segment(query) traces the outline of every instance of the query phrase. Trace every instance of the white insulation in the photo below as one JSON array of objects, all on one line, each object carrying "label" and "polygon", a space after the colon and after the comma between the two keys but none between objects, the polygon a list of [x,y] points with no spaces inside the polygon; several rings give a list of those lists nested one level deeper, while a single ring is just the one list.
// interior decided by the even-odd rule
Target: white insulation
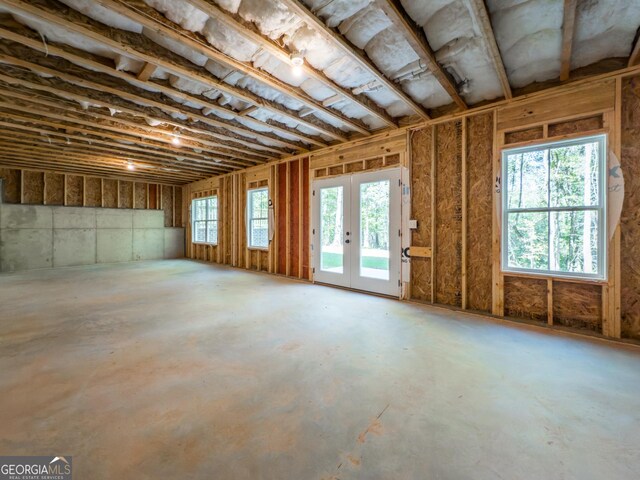
[{"label": "white insulation", "polygon": [[[368,69],[362,67],[313,24],[308,24],[290,11],[284,0],[214,0],[224,14],[211,16],[183,0],[144,0],[147,5],[157,10],[184,29],[201,34],[212,46],[232,59],[252,65],[292,87],[299,88],[316,101],[323,102],[340,94],[335,85],[292,72],[290,63],[272,55],[226,18],[224,12],[239,16],[246,22],[252,22],[261,34],[295,52],[303,52],[306,64],[320,71],[341,88],[365,96],[396,118],[415,115],[415,109],[391,89],[382,85]],[[363,50],[385,76],[393,81],[415,102],[427,108],[435,108],[450,104],[452,100],[407,41],[405,32],[399,30],[373,0],[301,0],[309,9],[329,26],[336,29],[357,47]],[[502,96],[503,92],[488,51],[487,43],[469,0],[400,0],[408,15],[422,28],[438,61],[456,82],[462,95],[470,105]],[[486,0],[495,35],[511,85],[515,88],[559,78],[564,0]],[[640,23],[640,0],[579,0],[577,9],[572,68],[580,68],[607,58],[628,56]],[[223,63],[218,62],[98,4],[81,0],[61,0],[65,4],[110,27],[140,34],[209,72],[220,81],[295,112],[307,111],[308,107],[285,90],[277,90]],[[145,62],[112,50],[101,43],[33,18],[16,14],[16,19],[39,32],[46,41],[63,43],[114,60],[117,70],[138,73]],[[152,78],[166,80],[176,89],[189,94],[204,96],[209,102],[237,112],[247,108],[248,102],[208,85],[157,68]],[[319,131],[288,116],[265,109],[259,109],[239,122],[256,131],[271,132],[286,140],[297,140],[296,136],[272,129],[265,122],[275,121],[299,133],[332,140]],[[387,125],[357,102],[339,95],[328,107],[349,118],[360,120],[374,130]],[[347,133],[354,128],[315,107],[311,115]],[[177,101],[201,110],[203,114],[232,119],[234,113],[206,107],[195,101],[187,102],[176,97]]]}]

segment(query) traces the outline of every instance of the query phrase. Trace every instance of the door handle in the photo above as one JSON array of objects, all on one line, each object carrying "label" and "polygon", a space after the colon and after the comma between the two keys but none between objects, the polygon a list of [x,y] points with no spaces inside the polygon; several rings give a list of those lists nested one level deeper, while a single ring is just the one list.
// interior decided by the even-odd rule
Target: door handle
[{"label": "door handle", "polygon": [[350,242],[350,240],[348,239],[344,241],[346,242],[344,243],[349,244]]}]

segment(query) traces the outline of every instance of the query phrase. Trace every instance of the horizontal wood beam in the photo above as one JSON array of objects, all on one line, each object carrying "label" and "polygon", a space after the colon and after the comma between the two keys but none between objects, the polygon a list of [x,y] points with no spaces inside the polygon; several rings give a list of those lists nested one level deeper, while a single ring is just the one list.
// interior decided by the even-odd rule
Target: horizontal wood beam
[{"label": "horizontal wood beam", "polygon": [[561,64],[560,81],[566,81],[570,78],[571,64],[571,59],[573,47],[573,41],[575,26],[577,0],[564,0],[562,34],[563,34],[562,43]]},{"label": "horizontal wood beam", "polygon": [[513,98],[513,94],[500,51],[496,41],[490,17],[484,0],[468,0],[471,11],[476,22],[482,33],[483,40],[501,85],[503,93],[505,99],[509,99]]},{"label": "horizontal wood beam", "polygon": [[468,108],[466,103],[459,93],[452,78],[437,61],[434,53],[430,46],[426,37],[422,30],[406,13],[399,0],[376,0],[376,5],[381,8],[395,27],[402,32],[404,37],[423,63],[425,64],[434,77],[456,104],[460,108],[464,110]]}]

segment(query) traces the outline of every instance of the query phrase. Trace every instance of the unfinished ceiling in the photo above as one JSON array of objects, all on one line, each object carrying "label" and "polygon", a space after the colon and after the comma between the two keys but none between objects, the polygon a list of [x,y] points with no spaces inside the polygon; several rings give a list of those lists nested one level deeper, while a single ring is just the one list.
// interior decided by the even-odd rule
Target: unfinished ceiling
[{"label": "unfinished ceiling", "polygon": [[571,71],[614,58],[613,68],[636,63],[638,50],[634,46],[640,21],[640,3],[623,0],[484,0],[62,0],[0,0],[0,127],[5,137],[0,143],[0,164],[92,173],[92,167],[110,168],[117,176],[144,175],[184,183],[412,123],[449,112],[513,96],[533,83],[571,79]]}]

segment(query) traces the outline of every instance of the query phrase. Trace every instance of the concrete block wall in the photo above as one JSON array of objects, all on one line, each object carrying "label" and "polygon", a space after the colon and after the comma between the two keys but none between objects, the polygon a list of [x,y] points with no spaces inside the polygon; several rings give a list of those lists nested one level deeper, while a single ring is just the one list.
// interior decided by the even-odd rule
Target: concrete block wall
[{"label": "concrete block wall", "polygon": [[140,210],[5,204],[0,204],[0,273],[34,269],[169,258],[179,258],[184,256],[184,228],[164,228],[164,212],[160,210]]}]

